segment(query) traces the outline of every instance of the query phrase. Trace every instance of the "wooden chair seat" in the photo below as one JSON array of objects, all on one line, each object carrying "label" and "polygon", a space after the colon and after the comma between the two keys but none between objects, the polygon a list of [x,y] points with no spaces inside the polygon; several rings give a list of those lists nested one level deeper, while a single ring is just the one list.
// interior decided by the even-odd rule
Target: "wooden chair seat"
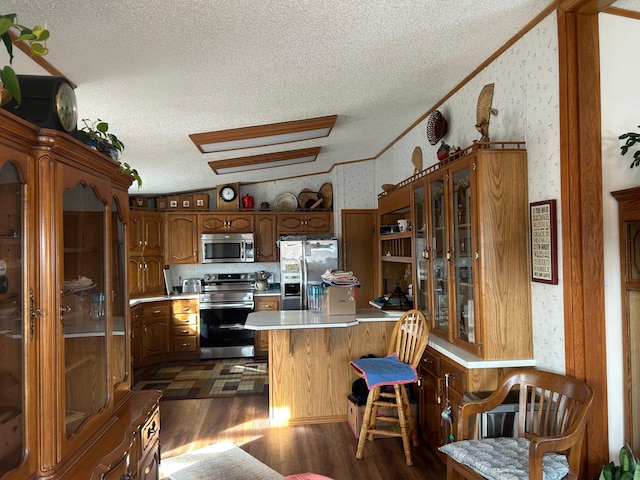
[{"label": "wooden chair seat", "polygon": [[[458,435],[461,440],[439,447],[447,455],[447,479],[514,479],[553,480],[563,478],[579,478],[582,446],[587,419],[594,395],[593,389],[585,383],[571,377],[543,371],[526,369],[514,371],[505,376],[496,390],[484,400],[465,403],[459,406],[457,414]],[[512,389],[519,389],[519,408],[517,422],[517,438],[478,438],[478,415],[491,410],[501,405]]]},{"label": "wooden chair seat", "polygon": [[[407,466],[412,464],[410,446],[410,437],[413,441],[414,446],[418,446],[418,437],[414,419],[411,410],[406,385],[415,381],[417,374],[413,380],[409,380],[409,376],[398,376],[398,378],[384,378],[389,383],[369,385],[371,377],[367,375],[367,362],[362,362],[360,366],[364,366],[364,370],[357,365],[358,360],[351,363],[356,373],[367,381],[369,391],[355,458],[362,459],[366,439],[373,441],[375,435],[390,437],[402,437]],[[428,342],[429,328],[424,316],[419,310],[409,310],[397,322],[392,333],[388,353],[395,361],[395,355],[402,365],[395,365],[402,374],[406,374],[406,367],[410,366],[414,374]],[[394,407],[397,412],[397,416],[379,415],[378,407]],[[370,365],[377,363],[395,364],[388,359],[366,359]],[[386,385],[393,385],[393,393],[383,390]]]}]

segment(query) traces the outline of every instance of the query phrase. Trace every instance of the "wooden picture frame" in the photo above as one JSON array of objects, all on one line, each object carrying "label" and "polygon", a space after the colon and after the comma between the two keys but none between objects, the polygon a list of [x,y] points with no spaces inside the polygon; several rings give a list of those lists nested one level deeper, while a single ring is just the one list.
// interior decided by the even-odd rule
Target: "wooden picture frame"
[{"label": "wooden picture frame", "polygon": [[557,230],[556,207],[556,199],[534,202],[530,204],[530,230],[531,240],[530,245],[532,281],[556,285],[558,284],[557,249]]}]

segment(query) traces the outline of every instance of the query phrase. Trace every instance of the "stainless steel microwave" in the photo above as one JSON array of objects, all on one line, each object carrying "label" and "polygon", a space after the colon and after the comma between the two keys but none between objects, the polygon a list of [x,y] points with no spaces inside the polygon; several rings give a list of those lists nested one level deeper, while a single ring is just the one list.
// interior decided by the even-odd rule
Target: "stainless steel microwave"
[{"label": "stainless steel microwave", "polygon": [[201,253],[202,263],[230,263],[237,262],[241,263],[248,262],[254,262],[254,250],[255,242],[253,233],[232,233],[228,234],[201,234]]}]

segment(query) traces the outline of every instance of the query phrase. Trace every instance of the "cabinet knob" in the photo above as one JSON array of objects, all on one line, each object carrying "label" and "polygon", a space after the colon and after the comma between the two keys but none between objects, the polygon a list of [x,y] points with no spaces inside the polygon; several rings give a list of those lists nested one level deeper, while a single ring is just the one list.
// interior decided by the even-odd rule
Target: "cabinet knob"
[{"label": "cabinet knob", "polygon": [[190,345],[190,343],[182,343],[181,346],[184,347],[189,347]]},{"label": "cabinet knob", "polygon": [[181,333],[186,334],[190,333],[189,332],[189,330],[181,330]]},{"label": "cabinet knob", "polygon": [[425,248],[422,253],[423,258],[425,259],[429,259],[429,248]]}]

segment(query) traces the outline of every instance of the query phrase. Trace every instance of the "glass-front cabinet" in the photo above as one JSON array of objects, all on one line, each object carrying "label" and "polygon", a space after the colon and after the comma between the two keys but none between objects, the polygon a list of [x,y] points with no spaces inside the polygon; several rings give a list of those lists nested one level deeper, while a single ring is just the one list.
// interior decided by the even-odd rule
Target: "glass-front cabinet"
[{"label": "glass-front cabinet", "polygon": [[[470,148],[428,172],[414,189],[414,222],[422,227],[415,231],[417,307],[429,313],[433,334],[484,359],[532,358],[529,256],[528,251],[528,208],[527,185],[527,159],[525,150],[517,147],[522,144],[503,144],[502,148],[480,149]],[[424,207],[417,205],[423,196]],[[423,213],[427,219],[422,223]]]},{"label": "glass-front cabinet", "polygon": [[0,110],[0,439],[0,480],[82,478],[100,478],[114,467],[113,459],[122,459],[127,478],[138,478],[137,457],[157,448],[157,429],[145,437],[145,453],[136,438],[142,438],[144,425],[152,418],[158,419],[158,391],[131,392],[129,299],[126,287],[128,195],[131,178],[121,173],[118,164],[63,133],[38,128]]}]

